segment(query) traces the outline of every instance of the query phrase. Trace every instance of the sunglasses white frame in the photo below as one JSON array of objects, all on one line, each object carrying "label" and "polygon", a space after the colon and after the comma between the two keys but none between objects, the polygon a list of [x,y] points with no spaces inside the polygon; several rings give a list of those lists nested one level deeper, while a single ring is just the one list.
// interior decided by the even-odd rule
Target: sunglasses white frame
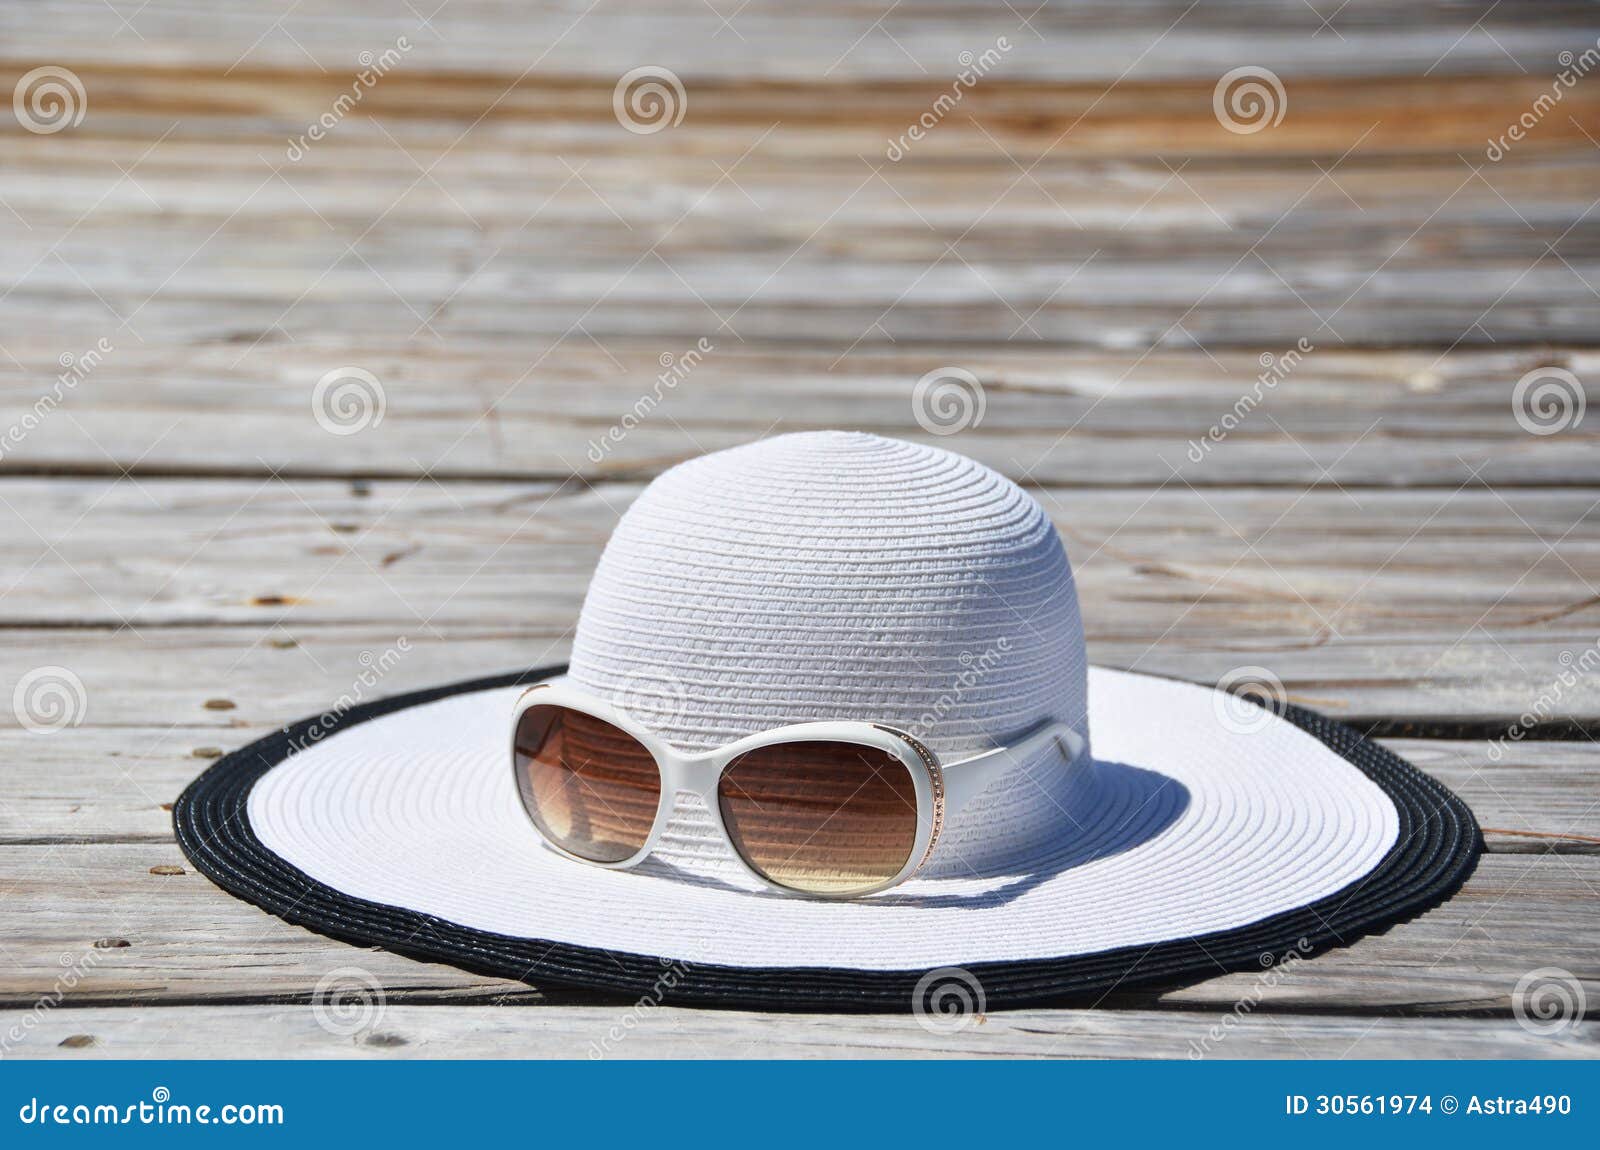
[{"label": "sunglasses white frame", "polygon": [[[1064,722],[1050,720],[1016,742],[950,763],[941,763],[936,755],[913,735],[890,726],[861,721],[831,721],[794,724],[759,732],[710,751],[686,755],[668,745],[623,710],[576,689],[560,684],[537,684],[518,698],[511,724],[511,762],[517,792],[525,813],[545,844],[567,858],[604,869],[623,870],[636,866],[655,850],[680,790],[699,795],[724,841],[743,867],[765,886],[783,894],[822,899],[848,899],[866,896],[893,887],[915,874],[928,860],[947,819],[954,816],[1007,770],[1056,741],[1073,762],[1086,750],[1082,736]],[[875,748],[894,756],[906,769],[913,783],[917,804],[917,835],[902,871],[883,883],[842,892],[817,892],[781,885],[744,858],[724,822],[717,792],[722,774],[732,761],[755,748],[800,741],[837,741]],[[661,777],[660,799],[649,834],[637,853],[616,862],[595,861],[570,852],[546,836],[534,819],[522,772],[517,769],[516,733],[524,713],[533,706],[564,706],[615,726],[637,740],[652,755]]]}]

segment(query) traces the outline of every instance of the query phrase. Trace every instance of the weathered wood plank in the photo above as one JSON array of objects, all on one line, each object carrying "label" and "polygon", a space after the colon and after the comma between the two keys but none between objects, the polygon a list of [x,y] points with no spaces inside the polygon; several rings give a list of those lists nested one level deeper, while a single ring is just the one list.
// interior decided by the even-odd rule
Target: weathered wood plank
[{"label": "weathered wood plank", "polygon": [[[51,331],[64,349],[107,324],[119,343],[310,339],[331,328],[413,343],[572,336],[678,341],[705,333],[843,349],[892,341],[1039,341],[1114,348],[1315,344],[1471,346],[1593,339],[1600,219],[1585,219],[1596,159],[1583,122],[1600,120],[1600,94],[1581,86],[1501,163],[1487,164],[1485,125],[1512,125],[1549,86],[1540,79],[1309,83],[1295,89],[1295,114],[1269,133],[1240,136],[1217,124],[1208,88],[983,88],[902,163],[888,162],[889,144],[938,94],[921,86],[870,88],[843,114],[828,88],[737,86],[698,91],[695,120],[643,143],[613,121],[609,85],[519,87],[395,72],[332,135],[291,163],[285,147],[348,87],[343,77],[209,76],[136,70],[85,73],[97,110],[94,128],[8,142],[0,187],[16,239],[0,248],[0,275],[17,331]],[[460,144],[461,132],[489,107],[494,118]]]},{"label": "weathered wood plank", "polygon": [[[1591,418],[1554,435],[1533,436],[1519,422],[1512,396],[1518,380],[1538,367],[1558,367],[1585,379],[1600,376],[1600,355],[1573,347],[1522,351],[1353,353],[1324,348],[1268,369],[1259,359],[1292,351],[1106,353],[938,347],[832,356],[805,349],[749,346],[719,337],[708,322],[712,351],[657,344],[482,344],[402,351],[347,334],[304,343],[263,342],[176,348],[117,343],[34,422],[34,406],[63,372],[54,335],[0,338],[21,369],[0,374],[0,430],[15,428],[0,454],[0,469],[157,473],[423,475],[441,479],[648,476],[677,461],[771,433],[838,425],[952,446],[1026,482],[1045,485],[1348,486],[1564,485],[1600,482],[1600,423]],[[954,367],[973,372],[983,391],[977,423],[951,437],[925,431],[955,425],[960,407],[933,410],[916,400],[916,383],[927,372]],[[352,407],[344,421],[321,420],[314,398],[320,377],[347,366],[375,375],[383,406]],[[361,429],[339,437],[328,432],[329,422]],[[664,369],[662,355],[688,366]],[[92,340],[70,353],[82,359]]]},{"label": "weathered wood plank", "polygon": [[[1230,975],[1160,996],[1166,1004],[1220,1002],[1258,997],[1274,1009],[1317,1008],[1323,1002],[1366,1014],[1397,1008],[1434,1014],[1510,1012],[1518,979],[1536,967],[1556,967],[1573,975],[1591,999],[1600,969],[1565,932],[1600,930],[1600,859],[1589,857],[1486,855],[1465,887],[1443,905],[1384,933],[1329,952],[1278,978],[1244,974]],[[1529,911],[1541,920],[1539,924],[1517,925]]]},{"label": "weathered wood plank", "polygon": [[[381,483],[18,479],[0,485],[4,622],[20,630],[0,661],[13,681],[43,661],[71,667],[83,678],[97,722],[148,724],[155,713],[188,723],[278,722],[323,708],[360,673],[359,652],[383,651],[404,635],[421,653],[401,660],[401,681],[419,686],[560,657],[609,528],[639,485]],[[1589,490],[1381,492],[1245,490],[1205,491],[1170,485],[1163,490],[1039,491],[1076,563],[1092,658],[1101,663],[1213,683],[1244,663],[1265,666],[1282,678],[1291,698],[1351,719],[1472,720],[1474,736],[1493,737],[1527,711],[1590,723],[1600,716],[1600,680],[1594,676],[1595,592],[1583,572],[1593,569],[1600,505]],[[238,715],[191,711],[213,683],[241,683]],[[271,642],[314,637],[317,645],[282,651]],[[83,627],[133,627],[112,637]],[[306,672],[331,666],[313,686]],[[226,624],[212,636],[192,628]]]},{"label": "weathered wood plank", "polygon": [[103,7],[85,0],[60,0],[49,5],[10,5],[0,25],[10,55],[126,63],[352,68],[360,52],[380,51],[404,34],[433,69],[515,76],[523,72],[612,79],[647,59],[697,76],[802,79],[917,78],[955,68],[959,52],[979,52],[1003,34],[1017,46],[1006,66],[1009,74],[1107,83],[1132,70],[1138,78],[1213,76],[1239,64],[1241,39],[1247,37],[1252,55],[1292,74],[1352,75],[1521,73],[1549,69],[1561,49],[1579,50],[1593,40],[1591,12],[1572,0],[1525,0],[1512,11],[1429,3],[1396,8],[1379,0],[1360,0],[1320,12],[1286,0],[1257,0],[1220,7],[1165,0],[1037,6],[1030,10],[913,0],[891,5],[812,4],[799,11],[776,0],[754,0],[735,9],[676,0],[630,9],[624,21],[597,5],[457,0],[432,12],[307,0],[287,10],[264,0],[199,11],[183,0],[157,0],[109,19]]},{"label": "weathered wood plank", "polygon": [[[1228,131],[1212,105],[1218,72],[1175,85],[1133,77],[1112,86],[1091,82],[1036,82],[1000,67],[961,94],[953,109],[934,102],[953,90],[954,61],[913,80],[890,78],[839,83],[822,76],[725,81],[683,74],[685,116],[656,139],[622,133],[612,101],[617,73],[580,81],[569,75],[444,74],[427,67],[420,49],[350,101],[356,61],[316,71],[101,65],[70,55],[55,58],[78,77],[93,111],[72,127],[70,138],[88,146],[64,147],[63,140],[12,138],[5,149],[34,157],[71,152],[62,176],[79,173],[112,142],[178,124],[168,156],[183,156],[185,144],[240,148],[245,141],[267,144],[270,155],[313,170],[332,153],[353,148],[367,163],[417,174],[403,159],[407,144],[448,150],[451,162],[491,166],[507,176],[518,148],[579,159],[645,157],[662,163],[664,177],[704,168],[704,159],[680,147],[686,140],[732,160],[750,151],[751,129],[764,140],[755,166],[772,159],[823,160],[860,172],[859,156],[880,157],[913,172],[923,160],[963,154],[992,166],[1007,153],[1028,161],[1050,152],[1061,161],[1116,157],[1137,161],[1123,176],[1157,166],[1152,157],[1232,157],[1251,172],[1264,157],[1349,155],[1355,167],[1375,157],[1453,160],[1458,153],[1487,158],[1489,142],[1551,90],[1555,67],[1522,74],[1341,79],[1283,71],[1282,118],[1255,132]],[[1538,122],[1502,144],[1501,173],[1539,156],[1584,156],[1586,127],[1598,99],[1582,85],[1563,88],[1555,111],[1540,106]],[[11,87],[28,66],[0,59],[0,81]],[[306,130],[337,102],[336,121],[310,139]],[[932,109],[938,122],[912,138],[906,130]],[[246,178],[250,166],[236,164],[221,186]],[[371,190],[348,187],[347,196],[372,195]],[[205,202],[198,188],[184,193]]]},{"label": "weathered wood plank", "polygon": [[[265,606],[261,626],[159,627],[109,633],[94,629],[11,629],[0,657],[0,682],[15,687],[24,675],[41,667],[67,667],[83,684],[84,712],[93,723],[146,728],[154,715],[190,730],[196,746],[213,745],[216,731],[235,725],[266,725],[322,713],[343,694],[356,692],[364,670],[405,636],[411,649],[365,698],[564,660],[570,649],[570,623],[542,628],[511,621],[501,626],[465,624],[417,626],[331,624],[323,627],[272,622],[282,610]],[[1497,738],[1543,697],[1553,708],[1548,722],[1529,725],[1535,737],[1580,737],[1570,724],[1592,729],[1600,715],[1593,676],[1579,677],[1558,695],[1554,686],[1569,667],[1562,657],[1581,657],[1585,642],[1547,638],[1494,638],[1342,641],[1174,633],[1160,640],[1089,639],[1091,661],[1210,684],[1241,666],[1267,666],[1285,685],[1287,697],[1366,728],[1376,722],[1384,732],[1472,732],[1474,737]],[[235,702],[238,711],[215,713],[204,705],[218,696]],[[10,708],[0,710],[0,729],[21,726]],[[574,587],[570,617],[579,609]]]},{"label": "weathered wood plank", "polygon": [[[0,191],[13,213],[0,276],[44,293],[83,287],[69,276],[114,243],[124,259],[97,268],[96,290],[148,294],[179,266],[191,277],[173,283],[216,292],[215,306],[305,289],[290,273],[326,273],[310,298],[316,305],[376,299],[381,283],[355,259],[333,262],[348,244],[408,296],[447,289],[478,306],[500,291],[516,303],[540,299],[534,273],[558,280],[575,271],[618,276],[646,251],[693,279],[709,265],[763,275],[792,254],[783,289],[822,292],[824,265],[835,272],[833,287],[856,301],[906,267],[922,270],[948,303],[961,261],[935,262],[953,242],[966,262],[1025,290],[1051,272],[1083,270],[1063,291],[1075,307],[1096,303],[1095,293],[1075,291],[1083,275],[1119,295],[1108,303],[1160,302],[1203,274],[1215,280],[1248,252],[1246,273],[1392,269],[1413,274],[1468,264],[1485,273],[1531,267],[1553,241],[1575,267],[1595,260],[1598,222],[1582,218],[1597,161],[1581,136],[1575,151],[1519,153],[1476,174],[1460,155],[1368,155],[1369,136],[1329,174],[1305,159],[1268,155],[1209,159],[1048,156],[1022,178],[1014,161],[982,138],[982,153],[934,154],[866,168],[874,145],[783,123],[758,133],[708,135],[679,151],[641,155],[592,124],[477,148],[408,135],[407,143],[438,162],[425,183],[379,120],[359,122],[290,166],[275,154],[282,140],[219,135],[0,138]],[[636,295],[663,269],[654,261],[628,284]],[[1036,341],[1042,333],[1013,324],[994,335]],[[1463,299],[1473,285],[1440,284],[1450,298]],[[839,257],[848,256],[853,274],[838,277]],[[251,277],[223,278],[248,261]],[[814,247],[800,243],[825,223]]]},{"label": "weathered wood plank", "polygon": [[989,1014],[950,1034],[901,1016],[770,1015],[657,1008],[473,1006],[453,1009],[377,1002],[350,1017],[371,1022],[353,1034],[340,1020],[323,1026],[315,1009],[307,1006],[143,1007],[0,1012],[0,1036],[16,1029],[21,1035],[8,1052],[11,1057],[65,1059],[172,1057],[195,1058],[800,1058],[1015,1057],[1082,1058],[1592,1058],[1600,1055],[1600,1023],[1584,1022],[1551,1036],[1536,1035],[1512,1021],[1252,1015],[1223,1031],[1224,1013],[1113,1010],[1027,1011]]},{"label": "weathered wood plank", "polygon": [[[320,978],[341,967],[358,966],[398,997],[498,997],[534,993],[524,986],[323,939],[227,896],[189,868],[174,843],[0,847],[4,915],[20,927],[4,939],[6,962],[0,972],[0,1003],[24,1008],[56,984],[65,967],[78,972],[61,993],[74,1004],[261,1000],[265,995],[308,998]],[[1248,994],[1266,1007],[1334,1009],[1364,1012],[1507,1013],[1517,980],[1535,966],[1560,966],[1583,983],[1591,997],[1600,990],[1600,917],[1593,913],[1600,894],[1600,857],[1489,855],[1457,897],[1412,921],[1303,963],[1273,979],[1244,974],[1210,979],[1158,997],[1169,1005],[1229,1005]],[[1117,996],[1120,1004],[1152,1003],[1151,994]],[[547,995],[571,997],[549,986]]]},{"label": "weathered wood plank", "polygon": [[1502,748],[1488,741],[1389,739],[1379,741],[1453,789],[1472,809],[1483,829],[1488,850],[1498,853],[1600,853],[1600,754],[1590,740],[1560,743],[1511,743]]},{"label": "weathered wood plank", "polygon": [[236,357],[261,342],[313,340],[328,327],[422,348],[435,341],[496,343],[535,336],[540,342],[501,378],[507,386],[550,345],[568,339],[643,339],[674,352],[704,336],[716,341],[800,341],[835,358],[859,344],[1029,341],[1139,351],[1195,346],[1287,349],[1303,338],[1318,346],[1509,346],[1588,341],[1598,310],[1583,283],[1600,281],[1600,261],[1578,254],[1566,259],[1546,252],[1549,234],[1537,252],[1426,268],[1388,264],[1378,236],[1362,260],[1337,254],[1262,263],[1241,236],[1232,254],[1154,267],[1147,261],[1120,262],[1090,253],[1043,254],[1029,264],[974,263],[948,251],[948,241],[928,233],[904,262],[868,262],[842,278],[825,240],[799,258],[808,233],[749,257],[664,260],[650,251],[553,273],[542,258],[477,250],[421,270],[386,266],[343,246],[318,248],[317,265],[241,279],[234,270],[183,260],[206,240],[203,231],[168,248],[160,260],[83,291],[74,272],[99,277],[94,265],[61,265],[56,252],[5,277],[15,330],[51,330],[61,351],[74,353],[103,334],[114,344],[237,342]]},{"label": "weathered wood plank", "polygon": [[[639,484],[371,482],[144,479],[136,481],[30,478],[0,482],[0,523],[9,547],[0,557],[1,621],[11,625],[129,625],[390,623],[415,628],[505,620],[522,630],[568,626],[611,529],[642,488]],[[1388,491],[1196,490],[1175,482],[1162,488],[1034,489],[1073,557],[1090,636],[1130,643],[1180,625],[1183,634],[1280,640],[1447,636],[1446,645],[1475,627],[1514,638],[1591,639],[1598,608],[1585,578],[1600,551],[1600,493],[1587,489]]]},{"label": "weathered wood plank", "polygon": [[[302,93],[303,108],[262,108],[281,120],[218,118],[232,107],[172,108],[165,122],[106,110],[97,127],[54,136],[0,135],[0,188],[14,212],[7,226],[81,222],[68,236],[19,230],[2,266],[9,274],[55,244],[67,255],[91,252],[94,239],[135,218],[149,228],[117,239],[142,262],[160,258],[168,244],[231,224],[194,256],[201,267],[217,263],[217,253],[248,252],[270,272],[301,265],[335,234],[362,239],[362,254],[416,272],[441,253],[457,255],[477,237],[512,258],[548,254],[595,266],[649,249],[668,257],[750,256],[789,241],[785,255],[822,221],[829,223],[827,247],[860,260],[905,262],[956,238],[968,258],[1014,265],[1102,253],[1108,263],[1234,258],[1248,248],[1267,257],[1339,257],[1379,250],[1402,268],[1542,252],[1535,239],[1562,214],[1575,223],[1597,162],[1583,133],[1600,100],[1580,87],[1540,129],[1495,162],[1487,161],[1484,126],[1517,119],[1533,92],[1427,86],[1404,89],[1420,103],[1477,97],[1489,105],[1456,110],[1438,125],[1454,139],[1420,132],[1417,120],[1346,110],[1345,135],[1309,139],[1284,127],[1252,140],[1245,154],[1212,154],[1207,148],[1240,139],[1216,125],[1206,93],[1174,103],[1171,120],[1105,117],[1118,133],[1095,148],[1078,147],[1078,127],[1058,149],[1040,111],[1069,115],[1079,93],[1002,89],[990,110],[970,108],[893,160],[890,138],[924,110],[921,92],[868,92],[868,113],[834,125],[822,94],[796,89],[763,121],[740,92],[738,124],[682,126],[683,146],[667,150],[623,133],[611,117],[610,92],[538,94],[537,108],[575,117],[507,124],[485,138],[459,138],[459,124],[369,106],[303,152],[284,154],[302,126],[293,116],[323,111],[323,92]],[[431,78],[416,88],[417,109],[437,115],[451,87]],[[1594,227],[1581,225],[1564,238],[1563,253],[1592,257]],[[1425,219],[1428,243],[1402,244]],[[287,78],[272,85],[274,95],[300,91]],[[1342,220],[1347,248],[1329,246]],[[1141,123],[1160,139],[1129,138]],[[544,225],[582,223],[582,234]],[[1292,211],[1294,226],[1268,227]],[[418,160],[434,165],[420,182]],[[196,81],[173,79],[179,94]]]},{"label": "weathered wood plank", "polygon": [[[473,268],[408,277],[383,299],[382,270],[334,274],[327,268],[297,273],[218,312],[207,304],[228,286],[188,267],[163,288],[161,274],[99,300],[64,283],[35,293],[14,293],[7,307],[18,328],[56,327],[64,354],[99,337],[173,344],[313,338],[320,322],[401,344],[418,339],[492,343],[533,334],[543,343],[502,379],[507,387],[552,344],[573,340],[641,339],[674,353],[731,322],[737,340],[779,342],[799,338],[836,358],[858,344],[999,343],[1035,332],[1043,343],[1130,350],[1130,359],[1151,348],[1292,346],[1304,336],[1316,341],[1322,321],[1337,315],[1334,341],[1357,347],[1533,345],[1586,341],[1594,330],[1596,308],[1581,281],[1600,282],[1600,263],[1540,258],[1439,272],[1387,269],[1375,276],[1356,266],[1266,269],[1250,261],[1155,272],[1147,268],[1085,269],[1078,260],[1007,271],[954,264],[931,272],[927,262],[867,269],[850,291],[814,261],[783,267],[783,252],[721,272],[715,265],[664,267],[652,258],[553,277],[534,266],[524,270],[522,299],[476,281],[457,292]],[[135,335],[120,330],[132,318]]]}]

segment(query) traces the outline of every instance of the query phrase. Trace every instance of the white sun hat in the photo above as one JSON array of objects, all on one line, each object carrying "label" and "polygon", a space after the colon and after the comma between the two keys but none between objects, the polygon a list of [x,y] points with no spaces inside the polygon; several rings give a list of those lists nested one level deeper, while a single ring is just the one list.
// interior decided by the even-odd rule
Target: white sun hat
[{"label": "white sun hat", "polygon": [[[1440,901],[1469,875],[1481,845],[1471,813],[1442,786],[1350,729],[1272,697],[1257,701],[1202,686],[1088,666],[1072,569],[1053,525],[1033,497],[989,468],[946,450],[859,433],[819,432],[781,436],[695,459],[661,475],[623,515],[598,565],[578,622],[571,666],[518,672],[384,701],[297,725],[221,760],[187,790],[174,812],[181,844],[199,867],[228,890],[323,933],[513,977],[752,1007],[913,1009],[934,975],[956,967],[993,1009],[1217,974],[1335,945]],[[698,754],[793,723],[857,721],[908,731],[945,762],[1004,746],[1040,724],[1061,723],[1073,736],[1016,759],[943,827],[924,866],[904,882],[862,899],[824,900],[775,893],[735,857],[702,794],[679,792],[648,858],[630,869],[603,869],[560,854],[531,825],[518,796],[507,746],[518,699],[535,682],[563,684],[618,709],[675,753]]]}]

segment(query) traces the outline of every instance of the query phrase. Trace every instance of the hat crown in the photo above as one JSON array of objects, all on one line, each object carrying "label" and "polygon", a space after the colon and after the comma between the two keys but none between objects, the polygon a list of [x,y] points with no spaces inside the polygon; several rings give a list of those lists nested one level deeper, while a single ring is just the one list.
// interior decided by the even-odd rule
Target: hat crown
[{"label": "hat crown", "polygon": [[704,456],[672,468],[649,485],[621,518],[599,562],[579,619],[570,671],[573,682],[623,708],[669,743],[687,751],[706,750],[762,730],[805,721],[862,720],[910,730],[944,756],[986,748],[1049,718],[1066,720],[1087,738],[1086,665],[1082,628],[1071,569],[1058,535],[1036,500],[994,470],[947,450],[861,433],[832,431],[788,434]]}]

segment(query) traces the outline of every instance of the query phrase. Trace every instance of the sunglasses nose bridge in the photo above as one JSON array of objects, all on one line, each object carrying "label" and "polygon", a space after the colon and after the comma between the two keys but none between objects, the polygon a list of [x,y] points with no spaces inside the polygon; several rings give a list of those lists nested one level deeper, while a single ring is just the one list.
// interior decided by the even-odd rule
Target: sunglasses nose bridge
[{"label": "sunglasses nose bridge", "polygon": [[663,775],[664,789],[670,793],[690,792],[709,802],[714,796],[721,765],[713,756],[685,756],[668,754],[660,757],[660,767]]}]

